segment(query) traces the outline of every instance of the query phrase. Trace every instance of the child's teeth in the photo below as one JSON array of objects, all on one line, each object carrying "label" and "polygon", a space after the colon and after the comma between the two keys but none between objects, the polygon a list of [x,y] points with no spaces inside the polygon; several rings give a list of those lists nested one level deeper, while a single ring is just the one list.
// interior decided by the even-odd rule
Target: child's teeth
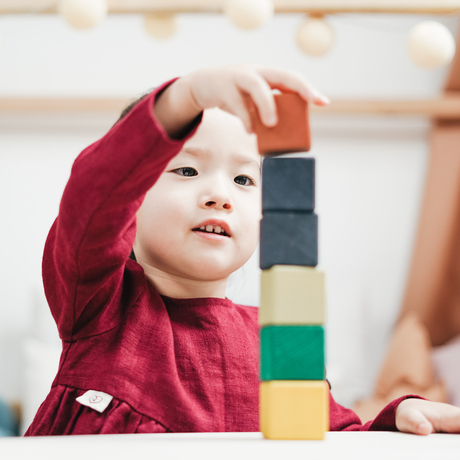
[{"label": "child's teeth", "polygon": [[200,230],[205,231],[210,233],[223,234],[225,233],[224,229],[218,225],[216,226],[214,226],[210,224],[208,224],[208,225],[200,227]]}]

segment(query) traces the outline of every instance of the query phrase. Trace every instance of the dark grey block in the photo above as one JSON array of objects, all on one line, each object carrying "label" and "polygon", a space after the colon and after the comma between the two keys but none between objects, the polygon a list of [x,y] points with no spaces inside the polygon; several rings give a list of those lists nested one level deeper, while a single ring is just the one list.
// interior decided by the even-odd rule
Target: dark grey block
[{"label": "dark grey block", "polygon": [[262,205],[263,211],[289,211],[312,212],[315,206],[315,160],[312,158],[267,158],[263,160],[262,173]]},{"label": "dark grey block", "polygon": [[318,216],[313,213],[289,212],[265,212],[261,224],[260,251],[260,269],[267,269],[274,265],[287,265],[316,266],[318,262]]}]

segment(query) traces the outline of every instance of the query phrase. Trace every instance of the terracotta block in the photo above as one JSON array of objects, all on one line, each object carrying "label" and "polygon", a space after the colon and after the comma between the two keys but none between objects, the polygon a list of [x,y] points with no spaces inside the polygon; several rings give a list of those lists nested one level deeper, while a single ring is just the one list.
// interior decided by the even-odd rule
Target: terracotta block
[{"label": "terracotta block", "polygon": [[276,265],[269,269],[262,271],[261,280],[261,298],[259,312],[259,322],[260,326],[273,325],[304,325],[313,324],[320,325],[326,323],[325,273],[310,267],[282,265]]},{"label": "terracotta block", "polygon": [[273,127],[267,127],[260,120],[257,108],[253,107],[250,111],[253,130],[257,134],[258,146],[260,154],[277,154],[293,152],[305,152],[310,150],[310,131],[308,119],[308,104],[296,93],[282,93],[274,96],[277,109],[278,119],[277,125]]},{"label": "terracotta block", "polygon": [[260,383],[260,430],[266,439],[291,440],[321,440],[325,438],[325,432],[329,430],[329,389],[326,381],[273,381]]},{"label": "terracotta block", "polygon": [[260,377],[261,381],[282,380],[323,380],[325,376],[324,330],[322,326],[266,326],[261,329],[260,334]]}]

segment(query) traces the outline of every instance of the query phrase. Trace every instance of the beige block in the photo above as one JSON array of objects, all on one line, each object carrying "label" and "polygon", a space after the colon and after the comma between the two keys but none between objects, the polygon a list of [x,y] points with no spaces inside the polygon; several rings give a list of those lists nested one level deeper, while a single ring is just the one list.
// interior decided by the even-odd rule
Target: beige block
[{"label": "beige block", "polygon": [[325,277],[324,273],[312,267],[277,265],[262,271],[261,280],[261,302],[259,312],[259,322],[261,326],[269,325],[292,324],[324,324],[326,320]]}]

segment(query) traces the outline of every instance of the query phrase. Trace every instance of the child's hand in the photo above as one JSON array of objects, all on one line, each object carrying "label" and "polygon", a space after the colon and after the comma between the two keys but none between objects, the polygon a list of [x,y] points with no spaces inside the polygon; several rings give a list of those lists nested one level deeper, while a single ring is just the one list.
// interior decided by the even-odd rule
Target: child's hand
[{"label": "child's hand", "polygon": [[217,107],[239,117],[243,122],[247,131],[252,132],[250,117],[248,108],[252,103],[257,107],[262,121],[266,126],[274,126],[277,122],[276,107],[271,89],[296,92],[306,101],[319,105],[325,105],[329,103],[328,99],[309,84],[302,75],[288,70],[250,65],[233,65],[201,69],[177,80],[158,97],[155,106],[155,114],[170,136],[176,136],[202,111],[208,108]]},{"label": "child's hand", "polygon": [[427,435],[434,432],[456,433],[460,433],[460,408],[447,404],[411,398],[403,401],[398,405],[396,413],[396,426],[399,431],[423,435]]},{"label": "child's hand", "polygon": [[277,123],[275,102],[271,90],[274,88],[296,92],[306,101],[310,101],[319,105],[324,105],[328,103],[328,99],[316,90],[299,74],[287,70],[247,65],[229,66],[204,69],[190,74],[190,88],[191,94],[197,105],[202,110],[207,108],[218,107],[240,118],[248,131],[252,129],[247,104],[252,101],[258,108],[262,122],[269,127]]}]

